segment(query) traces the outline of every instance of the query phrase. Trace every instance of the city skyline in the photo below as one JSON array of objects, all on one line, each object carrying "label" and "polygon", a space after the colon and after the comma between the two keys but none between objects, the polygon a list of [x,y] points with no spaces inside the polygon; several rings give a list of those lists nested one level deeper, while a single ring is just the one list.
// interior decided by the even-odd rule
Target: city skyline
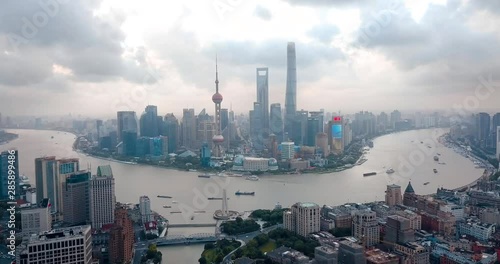
[{"label": "city skyline", "polygon": [[[190,0],[177,3],[150,4],[105,0],[89,3],[76,1],[47,9],[34,2],[22,8],[15,2],[6,2],[9,17],[0,29],[0,46],[3,70],[0,76],[0,91],[7,99],[0,109],[6,115],[27,115],[34,110],[41,115],[62,114],[60,108],[72,113],[96,117],[109,116],[118,111],[135,111],[140,114],[145,105],[157,105],[162,113],[181,113],[181,109],[193,107],[211,109],[212,103],[208,98],[212,93],[213,59],[216,49],[219,55],[221,87],[225,92],[225,102],[237,113],[248,113],[255,98],[255,68],[269,67],[269,104],[278,103],[285,107],[286,67],[286,43],[295,41],[297,56],[297,110],[323,108],[329,111],[355,112],[359,109],[378,111],[388,108],[406,110],[424,108],[451,110],[455,104],[462,104],[468,96],[474,96],[477,86],[486,83],[496,87],[495,69],[498,63],[492,59],[497,54],[498,32],[491,21],[498,18],[498,9],[493,5],[471,1],[446,2],[442,1],[397,1],[391,4],[376,1],[371,4],[341,2],[312,4],[297,0],[238,2],[226,9],[216,9],[213,4]],[[46,10],[55,11],[44,26],[36,29],[34,36],[24,37],[26,41],[12,42],[15,36],[23,37],[24,19]],[[480,101],[478,110],[494,108],[499,93],[493,93]],[[383,96],[385,103],[376,101],[377,96]],[[75,19],[71,14],[78,10],[80,15]],[[370,25],[380,30],[367,31]],[[53,27],[57,23],[68,27]]]}]

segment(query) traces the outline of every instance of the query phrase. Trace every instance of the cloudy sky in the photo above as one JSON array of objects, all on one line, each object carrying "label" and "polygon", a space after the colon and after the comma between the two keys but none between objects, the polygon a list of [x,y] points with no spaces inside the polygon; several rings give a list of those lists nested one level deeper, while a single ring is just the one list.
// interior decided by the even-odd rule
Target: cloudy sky
[{"label": "cloudy sky", "polygon": [[[496,108],[500,106],[500,71],[500,2],[495,0],[474,1],[444,0],[371,1],[331,0],[185,0],[181,1],[135,0],[3,0],[0,7],[0,112],[9,115],[47,115],[72,113],[96,117],[110,117],[120,110],[133,110],[141,113],[147,104],[157,105],[161,114],[182,112],[182,108],[194,108],[197,112],[205,108],[212,114],[213,105],[215,54],[218,54],[221,92],[224,96],[223,107],[232,107],[236,113],[247,113],[256,99],[255,67],[269,67],[270,80],[270,103],[284,103],[286,72],[286,47],[289,40],[297,43],[298,109],[352,112],[362,110],[450,109],[465,102],[479,102],[479,108]],[[486,87],[482,84],[490,78],[494,84]]]}]

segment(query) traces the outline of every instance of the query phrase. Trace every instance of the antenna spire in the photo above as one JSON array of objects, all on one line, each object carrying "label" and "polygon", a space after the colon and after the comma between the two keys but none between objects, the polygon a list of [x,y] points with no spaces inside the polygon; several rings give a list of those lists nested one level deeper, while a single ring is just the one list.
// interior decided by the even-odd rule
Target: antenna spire
[{"label": "antenna spire", "polygon": [[218,94],[218,83],[219,85],[218,76],[218,67],[217,52],[216,55],[216,78],[215,82],[216,86],[216,91]]}]

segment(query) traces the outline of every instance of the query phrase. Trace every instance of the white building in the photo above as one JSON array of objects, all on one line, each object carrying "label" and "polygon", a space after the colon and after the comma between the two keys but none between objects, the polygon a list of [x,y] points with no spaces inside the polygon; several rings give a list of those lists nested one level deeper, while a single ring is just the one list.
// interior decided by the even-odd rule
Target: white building
[{"label": "white building", "polygon": [[496,226],[495,224],[488,224],[480,222],[478,219],[469,218],[462,221],[458,222],[457,229],[459,236],[468,235],[476,238],[481,241],[488,241],[495,232]]},{"label": "white building", "polygon": [[25,199],[28,203],[33,204],[37,204],[36,188],[29,188],[28,190],[27,188],[25,195]]},{"label": "white building", "polygon": [[75,227],[63,228],[37,234],[34,234],[27,239],[26,238],[18,248],[18,253],[16,263],[21,264],[57,263],[72,264],[88,264],[92,263],[92,245],[91,230],[90,226],[77,226]]},{"label": "white building", "polygon": [[281,159],[284,160],[288,160],[294,158],[295,154],[295,147],[294,142],[282,142],[281,145]]},{"label": "white building", "polygon": [[148,196],[141,196],[140,199],[139,204],[139,208],[140,210],[142,223],[147,223],[152,221],[152,214],[151,209],[150,200]]},{"label": "white building", "polygon": [[21,223],[23,237],[30,234],[43,232],[51,230],[52,222],[52,217],[48,206],[48,199],[44,199],[47,201],[45,204],[42,200],[41,207],[34,207],[22,209],[20,212],[21,216]]},{"label": "white building", "polygon": [[445,212],[451,212],[455,217],[456,221],[463,220],[465,215],[464,211],[464,207],[459,205],[451,204],[447,204],[443,206],[439,209]]},{"label": "white building", "polygon": [[238,171],[247,171],[251,172],[256,171],[273,171],[278,169],[278,164],[276,159],[272,158],[263,158],[249,157],[245,157],[240,155],[236,157],[235,156],[233,167],[232,169]]},{"label": "white building", "polygon": [[309,234],[321,231],[320,230],[320,208],[317,204],[313,203],[297,203],[292,205],[289,211],[285,211],[283,217],[284,228],[304,237],[307,237]]},{"label": "white building", "polygon": [[116,203],[114,180],[110,165],[98,166],[97,175],[93,176],[90,181],[89,191],[90,205],[90,217],[93,228],[99,229],[106,224],[114,223],[114,215]]}]

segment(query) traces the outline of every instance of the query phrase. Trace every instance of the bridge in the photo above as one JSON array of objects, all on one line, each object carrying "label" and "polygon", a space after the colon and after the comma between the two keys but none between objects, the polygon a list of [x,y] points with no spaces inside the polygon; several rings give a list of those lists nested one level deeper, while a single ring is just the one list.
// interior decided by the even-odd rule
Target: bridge
[{"label": "bridge", "polygon": [[193,234],[188,236],[180,235],[169,236],[155,239],[149,242],[155,243],[158,246],[167,246],[185,244],[207,243],[211,242],[215,242],[219,239],[218,238],[215,234],[211,233],[196,233],[198,234]]}]

